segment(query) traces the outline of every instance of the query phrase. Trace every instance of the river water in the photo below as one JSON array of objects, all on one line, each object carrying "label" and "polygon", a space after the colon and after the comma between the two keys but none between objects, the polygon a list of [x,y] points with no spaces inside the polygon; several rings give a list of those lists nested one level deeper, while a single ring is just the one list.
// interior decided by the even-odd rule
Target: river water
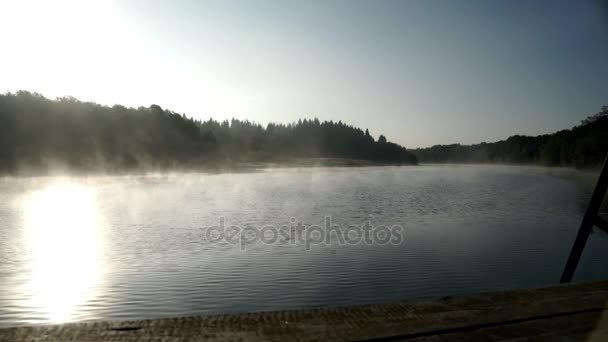
[{"label": "river water", "polygon": [[[595,175],[572,170],[535,167],[460,165],[426,165],[414,167],[306,168],[280,168],[218,174],[200,173],[136,176],[0,178],[0,326],[55,323],[107,319],[133,319],[350,305],[557,284],[592,189]],[[576,281],[608,279],[608,236],[598,231],[591,236],[576,275]],[[325,221],[330,220],[336,235],[328,240],[318,238],[326,228]],[[372,241],[355,239],[364,228],[374,232]],[[355,238],[341,239],[337,235],[350,229]],[[303,230],[305,239],[296,239],[292,233]]]}]

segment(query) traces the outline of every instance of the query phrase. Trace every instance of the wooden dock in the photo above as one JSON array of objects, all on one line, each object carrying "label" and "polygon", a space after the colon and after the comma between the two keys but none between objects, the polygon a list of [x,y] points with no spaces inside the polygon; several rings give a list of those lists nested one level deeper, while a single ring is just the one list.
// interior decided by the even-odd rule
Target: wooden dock
[{"label": "wooden dock", "polygon": [[0,329],[0,341],[278,341],[484,341],[493,340],[528,341],[608,341],[608,281],[572,284],[535,289],[515,290],[466,296],[450,297],[421,301],[408,301],[350,307],[268,312],[243,314],[128,321],[106,321],[45,326],[21,327]]}]

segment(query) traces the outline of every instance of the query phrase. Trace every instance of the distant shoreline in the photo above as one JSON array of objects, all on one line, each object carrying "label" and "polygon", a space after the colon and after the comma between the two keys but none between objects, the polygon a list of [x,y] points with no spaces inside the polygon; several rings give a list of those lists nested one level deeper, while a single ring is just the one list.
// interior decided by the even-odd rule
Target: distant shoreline
[{"label": "distant shoreline", "polygon": [[336,158],[290,158],[288,159],[280,159],[268,161],[235,161],[229,160],[218,162],[187,167],[145,167],[119,170],[117,169],[75,169],[59,165],[42,169],[36,169],[25,166],[18,169],[12,173],[6,173],[0,174],[0,177],[35,177],[58,176],[120,176],[153,174],[188,173],[194,173],[198,172],[213,173],[247,172],[247,171],[274,168],[303,168],[326,167],[370,167],[393,166],[416,166],[418,165],[381,162],[377,162],[358,159]]},{"label": "distant shoreline", "polygon": [[64,167],[50,168],[42,170],[36,170],[24,168],[12,174],[6,173],[0,174],[0,178],[17,177],[21,178],[38,177],[66,177],[127,176],[136,176],[177,174],[182,173],[207,173],[211,174],[253,172],[257,170],[270,169],[311,168],[321,167],[334,168],[355,168],[401,166],[434,166],[438,167],[479,166],[514,167],[528,167],[549,170],[569,170],[579,173],[594,175],[599,171],[601,167],[591,167],[579,168],[569,165],[546,165],[530,163],[494,163],[466,162],[422,163],[415,165],[407,164],[383,163],[364,160],[337,158],[293,158],[289,159],[268,161],[224,161],[220,163],[188,167],[142,168],[123,170],[105,170],[101,169],[79,170]]},{"label": "distant shoreline", "polygon": [[590,165],[581,167],[577,167],[573,165],[550,165],[539,163],[518,163],[496,162],[486,162],[465,161],[461,162],[421,162],[417,165],[424,166],[428,165],[433,166],[439,166],[444,165],[449,166],[468,165],[475,166],[473,165],[486,166],[519,166],[534,167],[556,169],[572,169],[577,171],[586,172],[593,172],[601,170],[602,165]]}]

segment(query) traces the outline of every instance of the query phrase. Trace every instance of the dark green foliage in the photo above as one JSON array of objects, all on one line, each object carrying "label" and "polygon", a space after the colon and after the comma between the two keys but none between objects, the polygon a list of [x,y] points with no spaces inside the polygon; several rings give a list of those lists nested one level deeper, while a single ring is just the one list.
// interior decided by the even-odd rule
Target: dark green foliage
[{"label": "dark green foliage", "polygon": [[581,124],[569,130],[563,130],[552,134],[533,137],[516,135],[505,140],[492,143],[483,143],[475,145],[438,145],[428,148],[411,150],[421,162],[442,163],[512,163],[539,164],[555,166],[594,167],[600,166],[608,152],[608,106],[603,106],[600,112],[593,115],[582,121]]},{"label": "dark green foliage", "polygon": [[377,143],[367,132],[340,122],[320,122],[316,120],[301,120],[295,124],[284,125],[271,123],[265,128],[255,123],[237,120],[218,122],[213,120],[205,121],[195,120],[154,105],[135,109],[121,106],[106,107],[94,103],[82,102],[70,97],[50,100],[36,93],[20,91],[15,94],[0,95],[0,173],[17,173],[24,170],[40,172],[51,169],[62,169],[82,171],[118,171],[140,169],[192,168],[202,166],[213,166],[229,161],[286,161],[293,158],[322,157],[357,159],[396,164],[416,164],[416,158],[403,147],[389,142],[382,135]]}]

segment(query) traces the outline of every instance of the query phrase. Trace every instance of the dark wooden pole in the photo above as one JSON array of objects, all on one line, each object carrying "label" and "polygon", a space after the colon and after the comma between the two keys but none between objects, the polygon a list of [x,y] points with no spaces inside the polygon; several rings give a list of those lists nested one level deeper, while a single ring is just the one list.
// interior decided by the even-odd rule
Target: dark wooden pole
[{"label": "dark wooden pole", "polygon": [[571,281],[583,252],[585,246],[594,224],[601,226],[603,221],[598,215],[599,209],[608,188],[608,157],[607,155],[602,168],[597,183],[584,216],[575,241],[573,245],[566,265],[560,281],[562,283],[567,283]]}]

